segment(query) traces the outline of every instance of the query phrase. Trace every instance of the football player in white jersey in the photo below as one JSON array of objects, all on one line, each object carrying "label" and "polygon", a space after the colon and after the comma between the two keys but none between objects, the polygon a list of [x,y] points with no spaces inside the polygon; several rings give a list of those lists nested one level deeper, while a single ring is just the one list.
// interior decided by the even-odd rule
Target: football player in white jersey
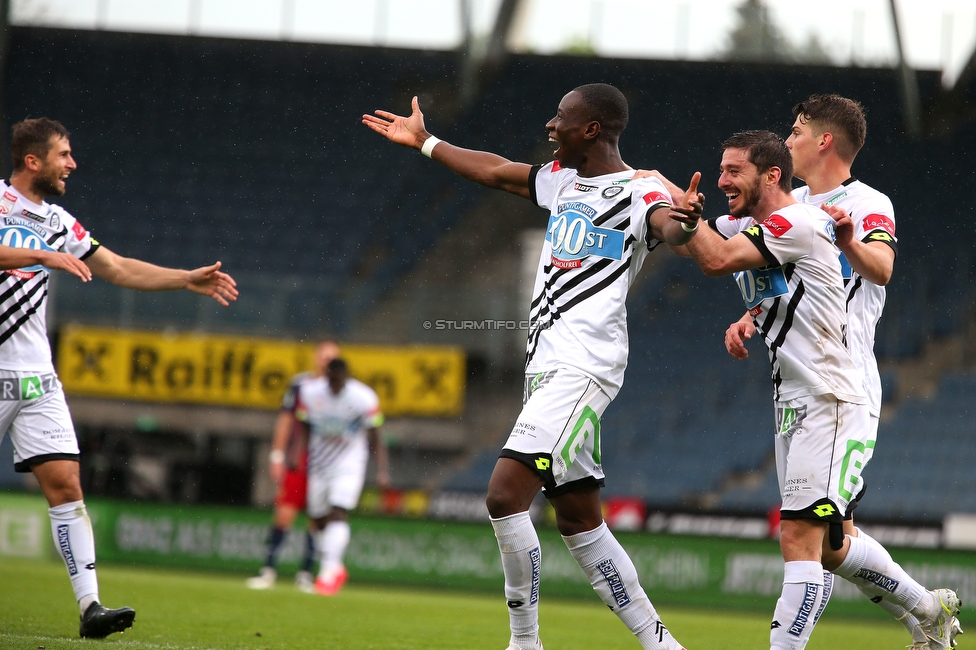
[{"label": "football player in white jersey", "polygon": [[369,386],[349,376],[347,363],[337,357],[327,364],[325,376],[309,377],[299,383],[292,408],[294,418],[309,428],[307,512],[317,529],[317,547],[321,557],[320,570],[313,586],[317,593],[328,596],[337,594],[349,577],[342,559],[352,536],[347,513],[356,508],[364,484],[370,451],[376,459],[376,476],[379,487],[384,490],[390,486],[387,449],[378,431],[383,419],[378,397]]},{"label": "football player in white jersey", "polygon": [[56,546],[66,565],[81,614],[80,636],[97,639],[130,627],[136,614],[131,608],[107,609],[99,603],[93,534],[83,499],[79,468],[79,449],[73,424],[52,361],[45,320],[48,278],[51,270],[60,268],[88,282],[92,274],[119,286],[146,291],[186,289],[213,298],[225,306],[238,297],[234,281],[215,264],[190,271],[165,268],[115,254],[97,242],[73,216],[59,206],[47,203],[45,198],[65,194],[66,180],[75,167],[66,130],[60,123],[44,118],[25,120],[13,126],[11,145],[14,170],[9,182],[0,181],[0,270],[0,310],[0,381],[4,389],[0,398],[0,433],[9,433],[14,447],[15,470],[34,474],[49,505],[49,515]]},{"label": "football player in white jersey", "polygon": [[[640,584],[634,564],[603,522],[600,495],[603,479],[600,417],[621,386],[628,355],[625,297],[646,255],[662,241],[680,246],[692,236],[685,221],[698,221],[696,216],[670,215],[671,196],[657,178],[631,180],[634,171],[619,157],[618,140],[628,121],[628,104],[620,91],[606,84],[587,84],[565,94],[546,128],[556,149],[553,162],[539,167],[511,161],[492,153],[463,149],[439,140],[426,131],[416,97],[408,118],[382,111],[362,116],[365,125],[396,143],[416,149],[464,177],[491,188],[502,189],[530,200],[550,213],[531,304],[523,408],[489,480],[487,504],[502,558],[511,632],[508,650],[542,649],[537,621],[542,550],[528,511],[533,499],[541,488],[555,510],[557,525],[564,542],[600,597],[636,636],[643,648],[675,650],[681,646],[666,629]],[[687,196],[697,197],[696,178]]]},{"label": "football player in white jersey", "polygon": [[719,187],[727,194],[730,216],[712,220],[684,248],[709,276],[734,275],[755,329],[766,342],[772,367],[777,430],[775,440],[777,469],[782,497],[781,549],[785,560],[784,584],[771,627],[770,647],[777,650],[803,649],[828,599],[832,581],[824,567],[858,584],[869,584],[925,623],[941,620],[943,627],[959,608],[955,594],[930,592],[905,574],[891,580],[889,561],[839,533],[847,510],[861,490],[860,474],[869,459],[874,440],[862,373],[846,348],[846,295],[832,217],[816,207],[798,203],[791,193],[792,157],[784,141],[768,131],[752,131],[735,134],[724,143]]},{"label": "football player in white jersey", "polygon": [[[308,430],[306,425],[297,421],[294,416],[298,394],[304,382],[324,376],[329,363],[340,355],[339,346],[333,341],[321,341],[314,350],[312,370],[294,376],[282,399],[282,406],[275,423],[272,443],[269,459],[269,474],[278,487],[275,502],[273,521],[267,540],[265,562],[258,575],[247,579],[248,588],[262,590],[274,587],[277,577],[276,563],[279,550],[298,514],[306,509],[307,500]],[[302,562],[295,578],[295,583],[299,590],[309,593],[314,592],[314,579],[311,572],[315,557],[314,523],[309,521]]]},{"label": "football player in white jersey", "polygon": [[[853,177],[850,169],[865,140],[866,123],[861,105],[856,101],[833,94],[817,94],[796,105],[793,110],[795,121],[786,142],[792,156],[795,176],[807,184],[791,192],[799,202],[821,207],[833,216],[845,285],[848,325],[846,336],[848,349],[861,372],[870,407],[871,441],[876,440],[881,408],[881,381],[874,350],[875,331],[885,303],[885,286],[891,278],[896,252],[894,209],[888,197]],[[887,599],[888,592],[869,581],[854,580],[859,589],[905,625],[912,635],[914,650],[954,647],[956,635],[962,632],[957,617],[945,624],[951,604],[943,610],[939,620],[931,620],[923,627],[911,612]],[[884,575],[903,584],[905,572],[890,556],[881,544],[854,526],[853,513],[856,500],[844,518],[843,530],[857,548],[864,546],[864,552],[878,555],[877,563],[890,566]],[[744,343],[756,330],[748,313],[726,331],[726,346],[731,356],[742,359],[748,355]],[[951,601],[955,597],[938,589],[939,596]]]}]

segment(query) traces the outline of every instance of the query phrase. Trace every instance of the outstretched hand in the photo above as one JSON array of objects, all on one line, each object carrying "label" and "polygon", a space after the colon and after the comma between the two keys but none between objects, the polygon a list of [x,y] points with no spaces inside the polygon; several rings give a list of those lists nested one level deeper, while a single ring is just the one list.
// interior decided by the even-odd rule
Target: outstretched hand
[{"label": "outstretched hand", "polygon": [[236,287],[236,283],[230,275],[219,271],[222,262],[217,262],[212,265],[198,268],[189,272],[189,278],[186,288],[192,292],[211,297],[224,306],[229,306],[230,301],[236,301],[239,293]]},{"label": "outstretched hand", "polygon": [[848,245],[852,242],[854,234],[854,225],[851,216],[843,209],[835,205],[830,207],[826,204],[822,204],[821,209],[828,213],[834,221],[835,235],[835,242],[838,247],[843,247]]},{"label": "outstretched hand", "polygon": [[382,110],[376,110],[375,115],[363,114],[362,123],[372,130],[384,136],[391,141],[398,144],[419,149],[426,138],[421,137],[427,134],[425,127],[423,114],[420,109],[418,98],[414,96],[411,103],[412,111],[409,117],[404,117]]},{"label": "outstretched hand", "polygon": [[48,252],[42,262],[42,265],[52,270],[63,270],[76,276],[84,282],[90,281],[92,277],[92,273],[90,269],[84,262],[70,254],[58,252]]},{"label": "outstretched hand", "polygon": [[670,218],[688,225],[690,227],[696,227],[703,214],[704,195],[698,191],[698,186],[701,179],[701,172],[695,172],[690,182],[688,189],[672,196],[677,202],[671,206]]}]

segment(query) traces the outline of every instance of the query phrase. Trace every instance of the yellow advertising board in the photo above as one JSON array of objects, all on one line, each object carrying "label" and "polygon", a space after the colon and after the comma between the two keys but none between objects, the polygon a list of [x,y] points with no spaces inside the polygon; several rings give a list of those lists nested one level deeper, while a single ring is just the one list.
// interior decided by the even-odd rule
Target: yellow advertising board
[{"label": "yellow advertising board", "polygon": [[[310,369],[314,343],[247,337],[221,336],[193,333],[163,333],[65,325],[60,331],[57,358],[58,373],[67,394],[161,402],[198,403],[239,407],[276,409],[291,376]],[[461,348],[442,346],[386,346],[342,345],[342,356],[348,361],[351,374],[377,391],[386,416],[455,416],[463,409],[465,382],[465,357]]]}]

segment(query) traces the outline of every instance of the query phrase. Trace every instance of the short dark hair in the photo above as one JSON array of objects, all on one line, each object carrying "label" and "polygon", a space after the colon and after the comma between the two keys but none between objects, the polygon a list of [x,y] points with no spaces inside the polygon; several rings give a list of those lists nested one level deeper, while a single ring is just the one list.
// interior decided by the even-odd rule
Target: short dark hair
[{"label": "short dark hair", "polygon": [[348,373],[348,367],[347,363],[344,359],[340,358],[335,358],[330,361],[327,366],[327,371],[331,372],[335,372]]},{"label": "short dark hair", "polygon": [[53,135],[62,138],[69,138],[69,132],[60,122],[41,117],[43,118],[29,118],[17,123],[12,127],[11,152],[14,171],[19,171],[25,168],[25,159],[27,155],[33,155],[43,159],[51,148],[51,139]]},{"label": "short dark hair", "polygon": [[572,91],[580,95],[583,105],[590,111],[590,118],[599,122],[602,130],[617,139],[627,126],[629,118],[629,110],[628,103],[622,92],[612,85],[601,83],[593,83],[579,86]]},{"label": "short dark hair", "polygon": [[722,143],[722,150],[733,148],[746,150],[748,154],[748,160],[757,167],[760,173],[764,173],[773,167],[781,169],[781,177],[778,185],[784,192],[791,192],[792,188],[793,166],[791,154],[782,137],[770,131],[758,130],[749,130],[734,134]]},{"label": "short dark hair", "polygon": [[813,94],[807,99],[793,106],[793,115],[800,118],[802,123],[813,123],[821,133],[829,131],[834,136],[838,155],[848,163],[852,162],[863,145],[866,137],[866,123],[863,106],[857,101],[834,94]]}]

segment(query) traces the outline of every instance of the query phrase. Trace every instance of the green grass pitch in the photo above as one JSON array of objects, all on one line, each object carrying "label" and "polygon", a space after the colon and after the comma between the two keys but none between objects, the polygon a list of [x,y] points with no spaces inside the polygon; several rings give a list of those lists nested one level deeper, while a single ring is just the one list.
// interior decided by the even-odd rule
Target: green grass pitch
[{"label": "green grass pitch", "polygon": [[[246,589],[243,576],[105,565],[99,567],[101,595],[107,606],[129,605],[137,609],[135,628],[102,641],[79,640],[77,611],[63,565],[3,558],[0,562],[0,649],[23,650],[75,650],[94,647],[175,650],[206,649],[425,650],[481,648],[503,650],[508,640],[506,608],[501,594],[422,590],[371,584],[348,584],[338,596],[329,598],[300,593],[284,578],[274,590],[257,592]],[[548,650],[639,649],[636,640],[596,597],[585,600],[545,599],[545,581],[540,611],[542,638]],[[769,613],[705,610],[660,606],[662,619],[689,650],[760,650],[768,647]],[[812,650],[842,649],[881,650],[905,648],[910,638],[897,623],[845,618],[827,613],[808,647]]]}]

